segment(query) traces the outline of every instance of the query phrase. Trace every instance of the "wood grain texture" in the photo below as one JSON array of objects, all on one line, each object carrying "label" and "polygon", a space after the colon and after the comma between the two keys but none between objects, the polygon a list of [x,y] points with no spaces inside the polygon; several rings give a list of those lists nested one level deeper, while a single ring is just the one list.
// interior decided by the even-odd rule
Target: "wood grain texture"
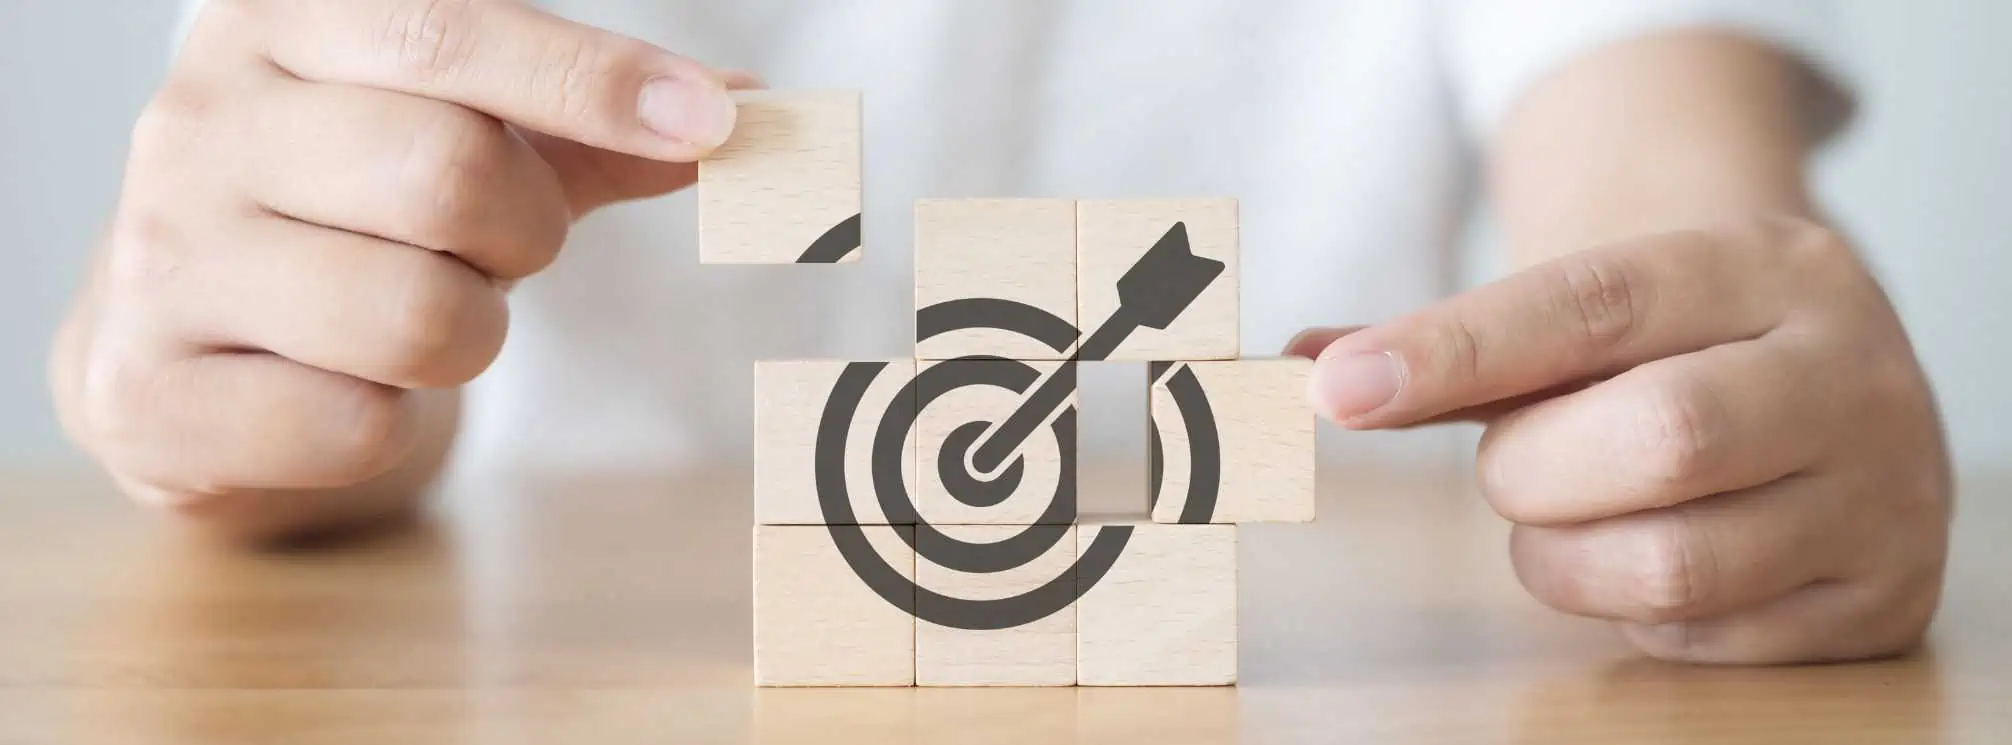
[{"label": "wood grain texture", "polygon": [[[778,360],[757,362],[754,371],[754,510],[757,523],[811,525],[834,522],[822,514],[815,479],[816,442],[824,409],[840,376],[851,362],[832,360]],[[877,427],[887,412],[913,410],[913,397],[898,397],[913,376],[916,363],[906,359],[886,361],[863,397],[850,424],[845,455],[847,492],[857,523],[888,523],[873,483],[871,461]],[[914,431],[910,429],[904,448],[904,474],[913,474]]]},{"label": "wood grain texture", "polygon": [[[1504,554],[1509,526],[1487,508],[1470,463],[1422,464],[1361,458],[1320,463],[1322,520],[1307,525],[1240,525],[1240,686],[1232,688],[752,688],[749,468],[745,460],[636,470],[522,468],[457,474],[419,518],[370,533],[265,551],[229,550],[128,501],[97,470],[58,462],[0,469],[0,742],[78,745],[218,745],[228,743],[1094,743],[1106,745],[1230,742],[1552,743],[1570,745],[1727,743],[1741,745],[1920,743],[1998,745],[2012,729],[2012,573],[2012,470],[1963,471],[1945,601],[1925,649],[1893,659],[1834,665],[1722,667],[1645,660],[1603,621],[1568,617],[1531,600]],[[1136,481],[1134,465],[1086,463],[1084,481]]]},{"label": "wood grain texture", "polygon": [[[916,621],[916,678],[920,686],[1072,686],[1076,681],[1076,608],[1072,605],[1044,618],[1011,629],[975,630],[945,627],[925,620]],[[1030,562],[1000,572],[970,573],[948,569],[927,560],[929,554],[942,552],[933,548],[924,535],[916,572],[922,587],[954,598],[991,600],[1022,595],[1070,572],[1077,552],[1076,529],[1068,528],[1056,545]],[[1024,531],[1024,526],[966,525],[935,525],[949,539],[972,543],[998,543]]]},{"label": "wood grain texture", "polygon": [[1160,441],[1161,487],[1151,515],[1156,522],[1178,523],[1195,474],[1188,428],[1169,385],[1171,376],[1184,367],[1192,372],[1204,394],[1215,423],[1220,452],[1216,505],[1210,523],[1280,522],[1303,523],[1315,519],[1316,418],[1304,401],[1312,362],[1304,358],[1285,357],[1180,363],[1152,382],[1149,414]]},{"label": "wood grain texture", "polygon": [[[986,298],[1009,300],[1038,308],[1076,326],[1076,217],[1073,199],[925,199],[915,202],[915,290],[917,311],[951,300]],[[977,328],[938,334],[917,343],[917,359],[938,360],[974,355],[985,355],[1024,360],[1058,360],[1067,358],[1067,350],[1057,350],[1031,337],[1005,330]]]},{"label": "wood grain texture", "polygon": [[1235,199],[1126,199],[1122,200],[1080,200],[1077,205],[1078,226],[1079,326],[1092,330],[1108,319],[1119,304],[1116,284],[1128,269],[1176,223],[1185,224],[1193,254],[1226,263],[1225,269],[1167,329],[1139,328],[1107,359],[1132,361],[1233,359],[1239,354],[1240,271],[1239,266],[1239,205]]},{"label": "wood grain texture", "polygon": [[[738,121],[730,138],[698,165],[698,210],[701,263],[715,264],[795,264],[822,235],[862,212],[862,144],[860,95],[853,91],[732,91],[738,106]],[[837,260],[847,263],[860,261],[865,251],[861,246]]]},{"label": "wood grain texture", "polygon": [[1078,600],[1078,680],[1083,686],[1194,686],[1227,685],[1237,682],[1238,650],[1238,612],[1237,527],[1230,525],[1168,525],[1139,520],[1087,521],[1078,528],[1078,548],[1091,546],[1101,531],[1127,525],[1133,532],[1115,566]]},{"label": "wood grain texture", "polygon": [[[915,682],[914,616],[884,600],[855,575],[823,526],[756,526],[754,530],[754,675],[757,686],[908,686]],[[866,534],[880,556],[905,577],[913,580],[915,553],[896,531],[914,531],[913,526],[865,526]]]},{"label": "wood grain texture", "polygon": [[[1060,517],[1047,522],[1062,523],[1074,521],[1076,472],[1063,457],[1065,450],[1072,454],[1079,446],[1079,436],[1060,441],[1046,423],[1034,432],[1019,451],[1020,475],[1017,488],[995,504],[976,506],[960,501],[941,477],[944,445],[954,432],[975,422],[997,424],[1004,421],[1021,403],[1021,394],[993,385],[961,385],[931,402],[920,402],[916,432],[915,478],[917,507],[922,520],[935,524],[1018,525],[1039,523],[1055,497],[1058,482],[1070,485],[1064,497],[1069,500]],[[942,365],[969,371],[981,366],[1027,365],[1045,377],[1059,373],[1065,363],[1042,361],[955,360],[917,363],[923,373]],[[1080,397],[1073,390],[1067,399],[1069,409],[1074,409]],[[961,373],[951,378],[964,379],[971,374]]]}]

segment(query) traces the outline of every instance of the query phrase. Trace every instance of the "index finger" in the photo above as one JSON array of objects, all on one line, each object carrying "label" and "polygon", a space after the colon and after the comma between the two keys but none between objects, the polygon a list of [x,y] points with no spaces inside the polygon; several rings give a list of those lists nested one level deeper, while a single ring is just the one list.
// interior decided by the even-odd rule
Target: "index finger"
[{"label": "index finger", "polygon": [[1651,237],[1562,257],[1429,307],[1410,316],[1337,339],[1318,355],[1309,383],[1309,397],[1319,414],[1356,429],[1403,426],[1452,412],[1621,371],[1649,361],[1762,335],[1784,315],[1768,272],[1757,270],[1763,249],[1738,236],[1710,233],[1680,233]]},{"label": "index finger", "polygon": [[727,94],[722,75],[697,62],[632,38],[569,21],[510,0],[345,0],[341,2],[288,2],[264,20],[268,55],[275,64],[302,79],[380,88],[458,104],[519,126],[599,148],[653,159],[684,162],[703,157],[728,137],[736,119],[736,107]]}]

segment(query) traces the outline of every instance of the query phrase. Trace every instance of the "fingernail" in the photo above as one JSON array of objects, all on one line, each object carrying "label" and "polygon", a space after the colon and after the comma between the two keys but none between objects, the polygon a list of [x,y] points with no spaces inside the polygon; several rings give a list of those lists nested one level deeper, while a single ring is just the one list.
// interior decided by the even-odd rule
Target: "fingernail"
[{"label": "fingernail", "polygon": [[745,70],[734,69],[723,72],[722,77],[727,88],[731,90],[768,89],[768,83],[755,73]]},{"label": "fingernail", "polygon": [[1623,626],[1624,631],[1638,648],[1656,657],[1666,659],[1681,659],[1689,653],[1694,643],[1692,626],[1682,621],[1657,624],[1627,624]]},{"label": "fingernail", "polygon": [[1354,353],[1320,358],[1315,361],[1311,375],[1310,397],[1317,410],[1339,420],[1347,419],[1371,412],[1393,401],[1402,386],[1403,375],[1396,357],[1388,353]]},{"label": "fingernail", "polygon": [[735,103],[717,82],[665,75],[651,80],[643,88],[639,101],[639,115],[644,127],[661,136],[683,143],[706,148],[716,148],[728,138],[736,122],[737,110]]},{"label": "fingernail", "polygon": [[1285,345],[1282,354],[1313,359],[1328,345],[1340,338],[1365,328],[1361,326],[1323,326],[1308,328],[1294,335]]}]

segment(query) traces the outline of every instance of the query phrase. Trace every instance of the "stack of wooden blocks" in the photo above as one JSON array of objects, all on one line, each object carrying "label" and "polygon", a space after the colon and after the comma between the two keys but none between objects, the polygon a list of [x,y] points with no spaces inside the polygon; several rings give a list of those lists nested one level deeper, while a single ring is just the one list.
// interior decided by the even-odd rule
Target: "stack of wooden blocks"
[{"label": "stack of wooden blocks", "polygon": [[[1059,436],[1031,438],[1016,451],[1012,492],[977,501],[961,496],[938,473],[945,440],[1003,423],[1023,400],[1007,388],[980,385],[953,390],[915,410],[910,380],[936,366],[1031,366],[1045,380],[1076,364],[1070,350],[995,328],[963,328],[920,339],[912,359],[891,360],[864,393],[860,412],[911,411],[915,419],[900,452],[914,520],[890,519],[880,505],[865,446],[846,453],[845,492],[876,554],[915,585],[949,597],[988,599],[1026,594],[1073,572],[1100,532],[1124,525],[1131,533],[1115,563],[1058,612],[1006,629],[955,628],[920,619],[867,586],[835,547],[814,473],[823,414],[848,361],[763,361],[755,367],[754,588],[755,681],[764,686],[913,686],[1228,685],[1237,677],[1237,522],[1307,522],[1314,518],[1314,420],[1302,400],[1309,363],[1297,358],[1239,359],[1238,207],[1234,200],[924,199],[914,204],[915,298],[918,310],[966,298],[995,298],[1038,309],[1088,334],[1118,309],[1118,279],[1177,225],[1194,255],[1222,263],[1223,271],[1165,328],[1139,328],[1103,360],[1147,362],[1155,489],[1134,516],[1079,519],[1072,503],[1058,514],[1049,500],[1075,491],[1074,428],[1051,427],[1080,404],[1072,390],[1065,410],[1044,420]],[[860,202],[860,99],[853,93],[740,92],[741,123],[733,138],[700,168],[701,256],[708,263],[789,263],[860,260],[864,249],[806,251],[849,219],[856,240]],[[1044,553],[1014,567],[974,574],[931,562],[930,533],[973,544],[1004,541],[1040,522],[1062,522],[1062,538]],[[1218,462],[1190,463],[1189,431],[1167,382],[1188,372],[1206,395]],[[1202,524],[1183,523],[1183,499],[1197,478],[1214,478],[1215,507]],[[864,415],[844,424],[855,443],[872,442],[880,422]]]}]

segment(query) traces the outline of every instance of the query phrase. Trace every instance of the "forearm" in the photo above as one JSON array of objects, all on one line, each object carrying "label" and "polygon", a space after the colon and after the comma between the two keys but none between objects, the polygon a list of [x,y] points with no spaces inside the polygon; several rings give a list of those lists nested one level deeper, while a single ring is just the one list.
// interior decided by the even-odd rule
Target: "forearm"
[{"label": "forearm", "polygon": [[1541,81],[1509,112],[1490,150],[1489,179],[1507,250],[1519,266],[1626,237],[1666,230],[1702,227],[1762,215],[1817,216],[1805,181],[1809,140],[1797,98],[1807,91],[1802,70],[1771,48],[1726,33],[1683,32],[1625,42],[1580,58]]}]

